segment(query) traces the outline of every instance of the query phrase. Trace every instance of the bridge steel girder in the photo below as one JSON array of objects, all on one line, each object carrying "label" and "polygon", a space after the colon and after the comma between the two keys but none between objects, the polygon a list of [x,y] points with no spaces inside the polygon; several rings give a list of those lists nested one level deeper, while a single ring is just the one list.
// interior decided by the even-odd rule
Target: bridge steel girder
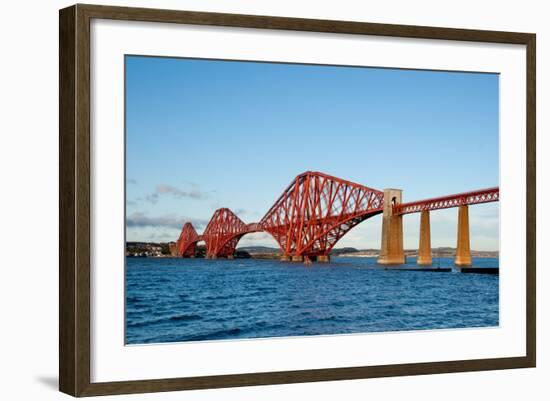
[{"label": "bridge steel girder", "polygon": [[202,238],[206,244],[206,255],[208,258],[227,257],[232,257],[239,241],[245,234],[255,232],[262,231],[261,225],[257,223],[246,224],[228,208],[222,208],[215,211],[204,232]]},{"label": "bridge steel girder", "polygon": [[499,201],[499,186],[490,188],[440,197],[404,203],[398,204],[393,207],[393,213],[396,214],[401,215],[426,211],[456,207],[493,202]]},{"label": "bridge steel girder", "polygon": [[196,245],[200,238],[193,225],[189,221],[183,225],[182,230],[178,239],[176,243],[176,255],[180,257],[191,257],[195,255]]},{"label": "bridge steel girder", "polygon": [[[239,241],[245,234],[264,231],[272,235],[279,245],[283,253],[282,260],[308,260],[313,257],[327,262],[329,253],[338,241],[350,230],[363,221],[384,211],[384,192],[359,184],[322,173],[308,171],[297,176],[289,185],[261,220],[257,223],[246,224],[229,209],[223,208],[216,210],[202,235],[198,235],[191,222],[185,224],[176,245],[177,256],[193,256],[197,242],[205,241],[207,258],[232,257]],[[390,204],[389,209],[394,218],[400,218],[404,214],[499,201],[499,187],[476,191],[406,203]]]},{"label": "bridge steel girder", "polygon": [[308,257],[327,256],[335,244],[350,230],[364,220],[382,212],[384,193],[368,187],[319,172],[306,172],[296,177],[262,219],[260,223],[263,229],[273,236],[283,251],[283,257]]}]

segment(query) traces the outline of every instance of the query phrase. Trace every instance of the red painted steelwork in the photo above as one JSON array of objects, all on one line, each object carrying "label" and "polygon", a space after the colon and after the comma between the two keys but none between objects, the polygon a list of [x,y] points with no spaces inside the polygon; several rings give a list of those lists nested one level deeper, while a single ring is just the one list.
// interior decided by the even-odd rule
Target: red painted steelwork
[{"label": "red painted steelwork", "polygon": [[[319,172],[306,172],[297,176],[285,190],[259,223],[246,224],[228,208],[217,209],[202,235],[198,235],[191,223],[185,223],[177,243],[177,255],[185,257],[194,255],[197,242],[205,240],[207,257],[229,257],[233,255],[238,242],[247,233],[264,231],[270,233],[278,243],[286,257],[297,256],[314,257],[328,254],[337,242],[351,229],[366,219],[383,212],[384,192]],[[482,203],[499,201],[499,187],[482,190],[395,205],[392,211],[397,214],[404,214]]]},{"label": "red painted steelwork", "polygon": [[352,228],[364,220],[383,211],[383,192],[358,184],[318,172],[306,172],[296,177],[262,219],[260,223],[264,230],[271,234],[277,240],[285,256],[309,256],[328,255],[333,246]]},{"label": "red painted steelwork", "polygon": [[233,255],[237,244],[241,237],[245,234],[258,231],[262,231],[261,226],[256,223],[247,225],[237,216],[230,210],[226,208],[222,208],[215,211],[202,236],[206,244],[206,253],[207,257],[227,257]]},{"label": "red painted steelwork", "polygon": [[393,213],[402,215],[411,213],[455,207],[466,205],[478,204],[499,201],[499,186],[491,188],[441,197],[416,201],[412,202],[398,204],[393,207]]},{"label": "red painted steelwork", "polygon": [[190,223],[185,224],[177,244],[178,256],[193,256],[197,242],[205,240],[207,257],[227,257],[233,255],[239,239],[247,233],[266,231],[274,237],[286,256],[311,256],[328,255],[333,246],[352,228],[364,220],[383,211],[383,192],[358,184],[318,172],[306,172],[296,177],[259,223],[246,224],[228,208],[217,209],[202,235],[198,235]]},{"label": "red painted steelwork", "polygon": [[183,227],[179,237],[176,243],[176,247],[177,255],[181,257],[187,257],[194,256],[196,244],[199,240],[199,236],[191,222],[186,222]]}]

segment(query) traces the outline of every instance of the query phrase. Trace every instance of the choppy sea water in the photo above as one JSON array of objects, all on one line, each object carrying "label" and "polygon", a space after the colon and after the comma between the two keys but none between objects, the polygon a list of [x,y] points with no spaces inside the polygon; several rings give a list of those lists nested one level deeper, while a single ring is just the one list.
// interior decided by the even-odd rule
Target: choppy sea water
[{"label": "choppy sea water", "polygon": [[[258,260],[254,259],[218,260],[162,258],[127,258],[126,277],[126,344],[133,344],[311,335],[499,326],[499,275],[384,270],[378,266],[375,258],[339,257],[326,264],[285,263],[275,260]],[[473,259],[474,266],[498,267],[498,259]],[[434,266],[449,267],[453,265],[453,259],[434,259]],[[409,265],[416,268],[414,258],[408,258]]]}]

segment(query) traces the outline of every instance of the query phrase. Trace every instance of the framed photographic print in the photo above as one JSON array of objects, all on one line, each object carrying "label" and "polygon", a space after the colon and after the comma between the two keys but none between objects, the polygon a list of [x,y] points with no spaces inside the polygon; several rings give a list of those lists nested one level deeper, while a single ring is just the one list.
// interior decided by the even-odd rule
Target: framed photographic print
[{"label": "framed photographic print", "polygon": [[535,363],[535,34],[258,16],[82,5],[60,10],[60,391],[76,396],[85,396],[532,367]]}]

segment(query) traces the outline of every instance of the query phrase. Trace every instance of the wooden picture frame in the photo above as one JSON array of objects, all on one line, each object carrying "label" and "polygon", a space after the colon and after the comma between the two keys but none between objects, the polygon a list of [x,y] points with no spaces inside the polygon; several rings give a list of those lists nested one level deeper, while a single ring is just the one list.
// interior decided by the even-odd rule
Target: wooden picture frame
[{"label": "wooden picture frame", "polygon": [[[367,378],[534,367],[536,360],[536,277],[535,254],[536,227],[535,148],[535,49],[536,38],[534,34],[354,22],[163,10],[87,5],[76,5],[61,10],[59,19],[60,35],[60,116],[60,173],[59,212],[60,220],[59,253],[60,257],[59,274],[59,385],[60,391],[75,396],[86,396],[213,388]],[[526,139],[527,153],[526,279],[526,356],[520,357],[415,363],[406,364],[238,374],[214,376],[170,378],[163,379],[92,383],[90,379],[90,253],[90,21],[95,18],[102,19],[189,24],[217,26],[352,34],[526,45],[527,99]]]}]

